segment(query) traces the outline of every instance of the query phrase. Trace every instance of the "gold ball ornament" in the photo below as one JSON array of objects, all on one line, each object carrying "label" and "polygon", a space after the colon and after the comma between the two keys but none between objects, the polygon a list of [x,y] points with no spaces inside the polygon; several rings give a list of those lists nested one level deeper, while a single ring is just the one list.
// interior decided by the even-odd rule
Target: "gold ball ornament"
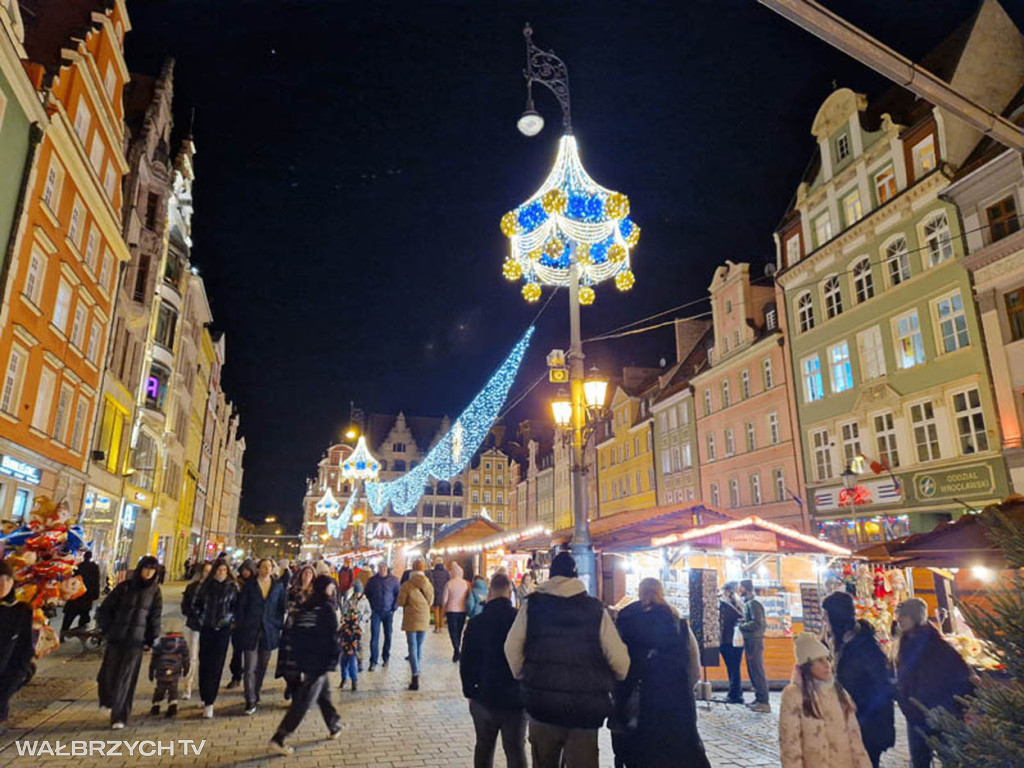
[{"label": "gold ball ornament", "polygon": [[518,280],[522,275],[522,269],[520,265],[517,261],[508,258],[503,264],[502,271],[505,278],[510,281]]},{"label": "gold ball ornament", "polygon": [[632,228],[629,234],[625,239],[626,243],[631,247],[636,245],[639,239],[640,235],[640,227],[634,223]]},{"label": "gold ball ornament", "polygon": [[527,253],[527,258],[531,261],[537,261],[540,259],[544,252],[542,248],[537,248]]},{"label": "gold ball ornament", "polygon": [[622,245],[615,243],[608,248],[608,258],[611,263],[616,264],[622,263],[626,257],[626,250]]},{"label": "gold ball ornament", "polygon": [[519,226],[518,217],[514,211],[505,214],[502,218],[500,224],[501,231],[506,237],[510,238],[519,233],[520,229]]},{"label": "gold ball ornament", "polygon": [[615,193],[608,195],[605,199],[604,204],[604,208],[606,215],[613,219],[620,220],[628,216],[630,209],[630,205],[628,197],[621,193]]},{"label": "gold ball ornament", "polygon": [[564,250],[564,245],[561,240],[553,237],[544,244],[544,252],[553,259],[560,257]]},{"label": "gold ball ornament", "polygon": [[579,243],[575,250],[576,259],[578,263],[584,266],[589,266],[593,264],[593,260],[590,254],[590,246],[586,243]]},{"label": "gold ball ornament", "polygon": [[540,299],[542,291],[539,285],[535,283],[528,283],[523,285],[522,290],[522,295],[525,300],[530,303],[535,303]]},{"label": "gold ball ornament", "polygon": [[631,289],[635,283],[635,277],[633,272],[628,269],[623,269],[615,275],[615,284],[618,290],[623,291],[627,291]]},{"label": "gold ball ornament", "polygon": [[564,213],[567,205],[567,195],[560,189],[551,189],[541,197],[541,203],[545,212],[549,214],[559,214]]},{"label": "gold ball ornament", "polygon": [[596,294],[593,288],[589,286],[580,286],[578,296],[580,304],[586,306],[592,305],[596,298]]}]

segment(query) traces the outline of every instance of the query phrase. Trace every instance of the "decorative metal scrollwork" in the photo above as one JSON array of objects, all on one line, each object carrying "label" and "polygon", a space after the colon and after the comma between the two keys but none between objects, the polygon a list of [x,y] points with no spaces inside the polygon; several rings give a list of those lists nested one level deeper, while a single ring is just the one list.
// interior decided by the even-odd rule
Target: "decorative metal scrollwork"
[{"label": "decorative metal scrollwork", "polygon": [[552,51],[542,51],[532,41],[532,29],[528,22],[523,31],[527,49],[527,65],[523,75],[527,79],[528,93],[532,94],[532,83],[537,82],[547,87],[559,101],[563,112],[563,126],[566,133],[571,133],[570,97],[567,68],[564,62]]}]

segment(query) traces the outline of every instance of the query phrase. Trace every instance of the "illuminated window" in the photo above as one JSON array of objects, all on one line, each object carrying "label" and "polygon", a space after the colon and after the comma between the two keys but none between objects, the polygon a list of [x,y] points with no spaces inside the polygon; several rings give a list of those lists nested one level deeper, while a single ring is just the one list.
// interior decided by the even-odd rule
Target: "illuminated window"
[{"label": "illuminated window", "polygon": [[814,221],[814,228],[816,241],[816,245],[820,247],[831,239],[832,235],[832,224],[827,211],[817,217]]},{"label": "illuminated window", "polygon": [[879,204],[884,204],[895,196],[897,192],[896,180],[893,167],[890,165],[876,174],[874,179],[876,192]]},{"label": "illuminated window", "polygon": [[878,460],[892,469],[900,466],[894,420],[892,412],[887,412],[874,416],[874,427]]},{"label": "illuminated window", "polygon": [[833,346],[829,349],[829,358],[831,385],[833,393],[839,393],[853,388],[853,381],[850,354],[847,342],[845,341]]},{"label": "illuminated window", "polygon": [[987,451],[989,447],[984,417],[980,402],[979,390],[977,388],[955,394],[953,400],[961,451],[964,455]]},{"label": "illuminated window", "polygon": [[879,326],[874,326],[860,332],[857,336],[862,375],[865,381],[886,375],[886,366],[884,350],[881,333]]},{"label": "illuminated window", "polygon": [[961,294],[957,292],[951,295],[938,300],[935,304],[942,344],[943,353],[949,353],[967,347],[970,343],[966,317]]},{"label": "illuminated window", "polygon": [[814,354],[813,356],[806,358],[802,361],[802,366],[804,385],[804,394],[806,402],[813,402],[823,398],[824,394],[819,356]]},{"label": "illuminated window", "polygon": [[925,362],[925,356],[922,337],[918,315],[916,309],[900,317],[895,319],[896,341],[896,352],[898,364],[901,369],[907,369]]},{"label": "illuminated window", "polygon": [[786,242],[786,249],[787,265],[791,266],[799,261],[801,256],[800,238],[799,234],[793,234]]},{"label": "illuminated window", "polygon": [[841,199],[843,207],[845,221],[847,226],[851,226],[863,217],[863,211],[859,191],[855,189]]},{"label": "illuminated window", "polygon": [[930,134],[913,146],[912,153],[915,177],[920,177],[937,166],[934,139],[934,135]]}]

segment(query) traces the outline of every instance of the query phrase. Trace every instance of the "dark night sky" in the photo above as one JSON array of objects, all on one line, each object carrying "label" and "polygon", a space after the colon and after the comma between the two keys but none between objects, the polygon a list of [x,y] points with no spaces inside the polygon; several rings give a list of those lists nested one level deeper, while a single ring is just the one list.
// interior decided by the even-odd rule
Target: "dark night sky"
[{"label": "dark night sky", "polygon": [[[539,187],[553,160],[560,122],[557,104],[548,92],[534,92],[549,127],[530,141],[514,127],[524,102],[522,25],[531,21],[539,47],[553,49],[569,64],[574,126],[584,164],[599,184],[628,194],[643,235],[635,254],[636,287],[627,295],[603,286],[593,307],[584,310],[585,337],[703,296],[714,267],[725,259],[752,262],[757,273],[774,255],[772,233],[812,152],[811,121],[833,82],[873,95],[887,86],[884,80],[752,0],[566,1],[555,2],[270,0],[133,0],[127,54],[131,70],[155,74],[164,55],[176,57],[175,108],[179,136],[195,107],[196,172],[193,261],[205,277],[217,328],[226,332],[225,388],[240,410],[247,443],[242,514],[255,520],[274,512],[297,529],[305,483],[324,449],[347,423],[350,399],[370,411],[458,415],[536,312],[499,273],[507,242],[498,229],[499,218]],[[830,0],[827,5],[910,57],[919,57],[974,11],[974,0]],[[670,330],[589,349],[590,362],[652,364],[673,350]],[[568,336],[564,290],[546,311],[514,392],[542,372],[544,355]],[[548,393],[541,386],[515,416],[536,412]],[[1006,0],[1005,7],[1024,26],[1024,0]]]}]

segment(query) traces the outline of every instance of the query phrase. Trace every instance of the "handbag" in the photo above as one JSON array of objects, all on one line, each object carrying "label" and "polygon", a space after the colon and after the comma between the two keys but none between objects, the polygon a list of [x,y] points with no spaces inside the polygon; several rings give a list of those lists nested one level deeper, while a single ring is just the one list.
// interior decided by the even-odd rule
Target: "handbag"
[{"label": "handbag", "polygon": [[743,634],[738,625],[734,627],[733,631],[732,644],[734,648],[742,648],[744,645],[744,639]]}]

